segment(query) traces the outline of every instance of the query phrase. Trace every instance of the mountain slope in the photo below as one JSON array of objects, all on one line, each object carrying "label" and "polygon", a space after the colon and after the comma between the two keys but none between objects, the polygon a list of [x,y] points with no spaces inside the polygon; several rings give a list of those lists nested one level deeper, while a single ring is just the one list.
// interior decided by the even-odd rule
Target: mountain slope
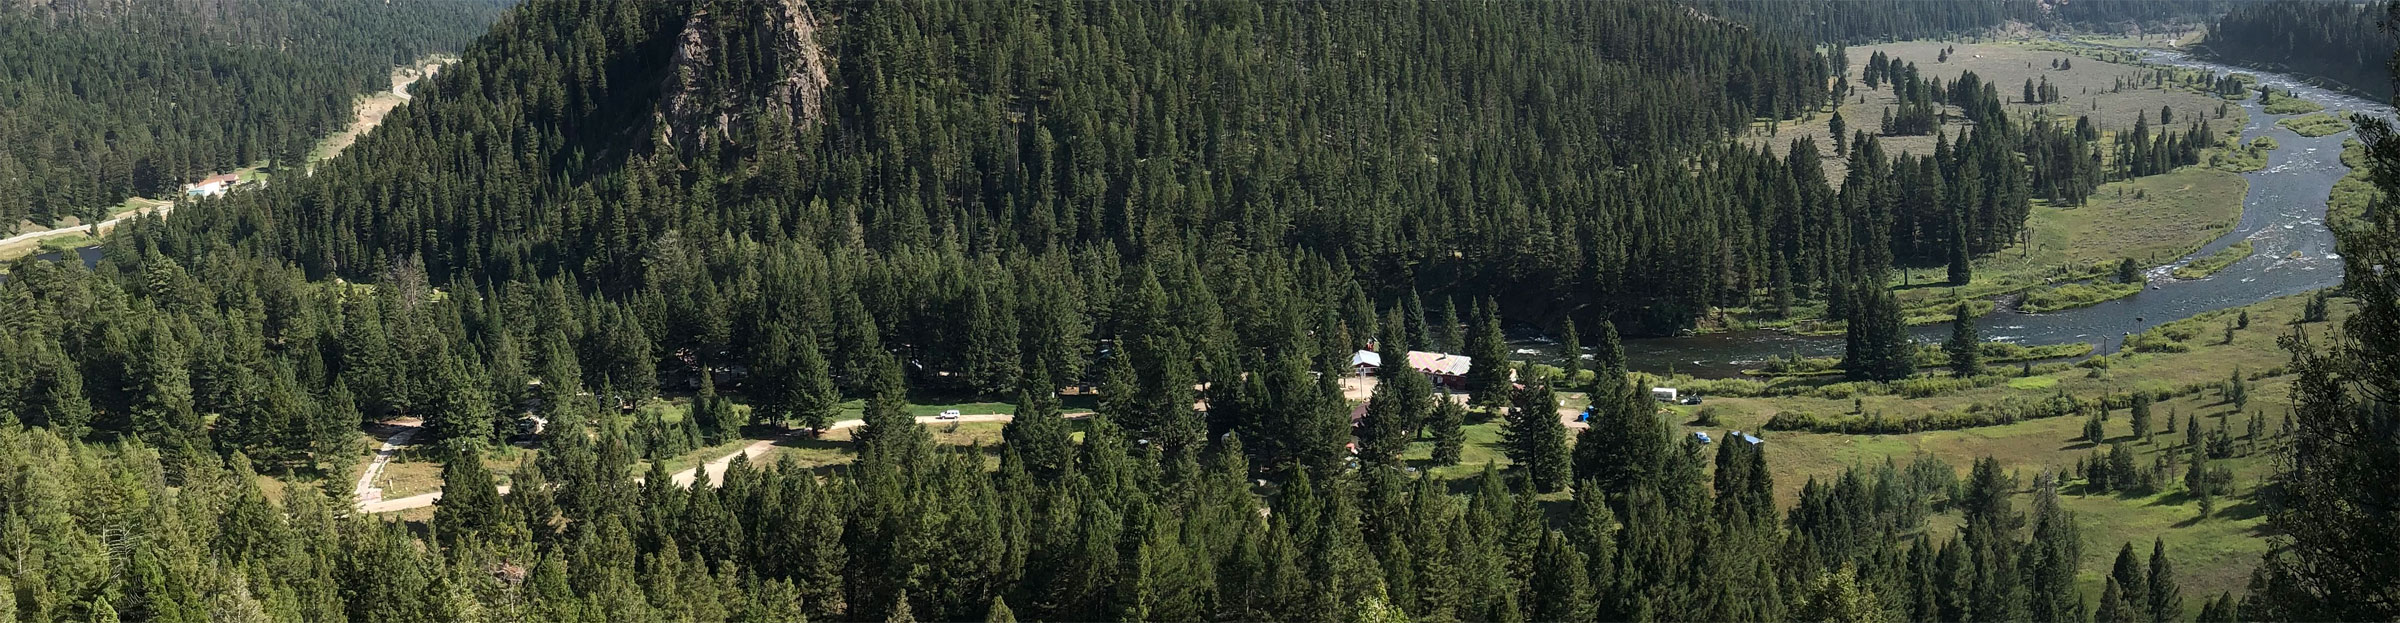
[{"label": "mountain slope", "polygon": [[458,49],[497,14],[498,5],[482,1],[384,4],[317,0],[248,0],[228,3],[187,0],[0,1],[0,225],[27,220],[43,225],[71,215],[89,220],[127,196],[168,193],[185,180],[270,159],[296,160],[310,142],[346,122],[353,94],[379,89],[391,66],[436,50]]},{"label": "mountain slope", "polygon": [[[1759,118],[1790,117],[1824,100],[1822,60],[1804,45],[1656,2],[1460,6],[1444,3],[1263,5],[1112,3],[837,4],[533,2],[514,12],[402,114],[309,184],[257,201],[279,224],[273,246],[313,271],[368,279],[396,258],[420,257],[436,281],[570,275],[602,291],[642,284],[660,233],[707,241],[721,234],[818,247],[848,239],[882,254],[958,242],[969,256],[1112,245],[1138,255],[1216,240],[1270,253],[1293,248],[1380,266],[1438,265],[1428,286],[1547,278],[1524,244],[1538,229],[1661,230],[1730,218],[1674,202],[1635,207],[1602,187],[1659,183],[1633,164],[1679,158]],[[1374,285],[1405,288],[1406,270]]]}]

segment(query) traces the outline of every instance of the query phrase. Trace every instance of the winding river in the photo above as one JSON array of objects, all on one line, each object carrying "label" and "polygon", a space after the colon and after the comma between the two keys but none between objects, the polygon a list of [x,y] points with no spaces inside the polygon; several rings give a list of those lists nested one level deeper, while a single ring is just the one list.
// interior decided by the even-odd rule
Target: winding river
[{"label": "winding river", "polygon": [[[2339,284],[2343,270],[2325,221],[2328,196],[2334,183],[2350,171],[2340,160],[2343,141],[2356,135],[2354,130],[2316,138],[2303,137],[2274,123],[2285,116],[2267,114],[2254,98],[2241,104],[2249,114],[2242,141],[2268,135],[2280,144],[2260,171],[2243,174],[2249,183],[2242,216],[2236,228],[2190,255],[2148,272],[2155,287],[2130,297],[2083,308],[2038,314],[1999,310],[1980,319],[1979,330],[1985,339],[2036,345],[2091,342],[2103,353],[2115,351],[2123,335],[2211,310],[2241,306]],[[1715,376],[1735,375],[1771,356],[1839,356],[1843,343],[1842,337],[1798,336],[1776,331],[1749,331],[1675,338],[1627,339],[1627,356],[1634,368],[1654,372],[1672,371]],[[2170,51],[2146,51],[2146,61],[2154,64],[2257,76],[2263,85],[2323,104],[2326,109],[2392,116],[2392,107],[2342,92],[2317,87],[2295,77],[2198,60]],[[2182,281],[2167,276],[2172,269],[2246,239],[2253,243],[2255,254],[2205,279]],[[1945,323],[1914,328],[1919,341],[1946,341],[1949,329]]]}]

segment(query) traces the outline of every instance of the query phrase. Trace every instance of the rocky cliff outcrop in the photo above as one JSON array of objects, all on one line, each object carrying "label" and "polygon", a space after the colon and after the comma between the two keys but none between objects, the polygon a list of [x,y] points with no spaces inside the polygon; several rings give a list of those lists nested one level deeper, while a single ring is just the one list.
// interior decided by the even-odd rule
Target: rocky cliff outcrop
[{"label": "rocky cliff outcrop", "polygon": [[[734,1],[696,4],[677,37],[673,57],[666,74],[658,120],[664,140],[679,150],[698,150],[772,120],[798,129],[824,120],[823,101],[830,82],[830,62],[819,37],[819,22],[805,0]],[[743,67],[731,67],[730,49],[762,54]]]}]

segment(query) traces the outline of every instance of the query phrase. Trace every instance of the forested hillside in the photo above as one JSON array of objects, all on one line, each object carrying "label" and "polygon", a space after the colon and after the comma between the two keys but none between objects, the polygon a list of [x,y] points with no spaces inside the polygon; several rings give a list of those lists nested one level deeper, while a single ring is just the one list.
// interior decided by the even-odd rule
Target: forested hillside
[{"label": "forested hillside", "polygon": [[46,227],[64,216],[90,219],[128,196],[166,194],[194,178],[270,160],[294,162],[315,140],[348,122],[354,94],[383,89],[391,66],[437,50],[458,50],[498,15],[499,3],[480,0],[388,3],[307,0],[183,1],[179,0],[34,2],[0,1],[0,224],[12,229],[21,219]]},{"label": "forested hillside", "polygon": [[[2102,180],[2188,163],[2205,122],[2120,133],[2111,153],[2092,124],[2010,116],[2001,85],[1881,56],[1865,88],[1905,91],[1891,121],[1778,152],[1725,139],[1814,112],[1849,88],[1805,39],[1665,2],[894,2],[537,0],[513,8],[373,133],[307,175],[127,223],[96,266],[18,259],[1,285],[0,382],[0,621],[1203,620],[2098,620],[2391,618],[2388,604],[2331,598],[2387,585],[2339,533],[2294,533],[2291,559],[2252,596],[2180,594],[2164,542],[2126,544],[2104,592],[2079,590],[2086,547],[2056,471],[2014,473],[1990,458],[1873,463],[1802,487],[1789,511],[1777,502],[1768,444],[1678,436],[1625,365],[1614,326],[1656,334],[1690,327],[1708,307],[1823,301],[1907,341],[1886,276],[1893,267],[1952,265],[2010,246],[2034,197],[2073,205]],[[385,521],[351,505],[364,426],[419,421],[418,448],[443,460],[438,505],[423,521]],[[1591,419],[1570,447],[1552,377],[1528,365],[1512,379],[1504,321],[1595,326]],[[941,450],[908,401],[929,394],[1015,401],[999,446]],[[849,451],[843,466],[733,461],[720,483],[677,484],[680,450],[746,437]],[[2309,362],[2326,404],[2365,431],[2390,431],[2388,410],[2345,411],[2344,390],[2392,388],[2389,339]],[[1356,421],[1340,382],[1364,347],[1395,363],[1415,349],[1469,353],[1469,407],[1406,366],[1389,365]],[[1508,470],[1451,482],[1430,472],[1459,464],[1463,422],[1504,419]],[[2316,447],[2322,482],[2389,483],[2375,438],[2366,448]],[[2375,525],[2392,513],[2293,479],[2291,505]],[[2352,331],[2387,338],[2397,324],[2387,296],[2365,304]],[[1938,133],[1932,154],[1888,154],[1879,137]],[[639,410],[663,393],[688,407],[675,425]],[[847,443],[817,438],[853,408],[862,423]],[[1826,153],[1847,160],[1839,183],[1827,183]],[[1061,389],[1090,404],[1069,420]]]},{"label": "forested hillside", "polygon": [[2388,5],[2292,0],[2241,4],[2215,21],[2201,47],[2202,52],[2226,62],[2256,65],[2325,79],[2377,100],[2389,100],[2395,94],[2388,64],[2400,42],[2386,27],[2394,15]]}]

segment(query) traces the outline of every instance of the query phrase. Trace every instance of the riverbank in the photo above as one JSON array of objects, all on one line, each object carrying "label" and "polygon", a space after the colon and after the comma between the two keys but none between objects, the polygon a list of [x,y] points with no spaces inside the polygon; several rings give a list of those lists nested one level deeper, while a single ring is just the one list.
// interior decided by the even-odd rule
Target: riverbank
[{"label": "riverbank", "polygon": [[[2036,200],[2028,213],[2027,236],[2006,249],[1975,259],[1972,282],[1951,288],[1945,266],[1902,268],[1891,280],[1911,325],[1946,324],[1956,303],[1967,301],[1978,316],[1993,310],[1992,299],[2112,274],[2118,262],[2130,257],[2146,269],[2174,261],[2232,230],[2240,217],[2248,182],[2235,172],[2208,166],[2188,166],[2163,174],[2102,184],[2082,205],[2067,206]],[[1873,131],[1873,123],[1895,100],[1891,89],[1865,90],[1864,64],[1876,52],[1917,65],[1920,71],[1947,78],[1968,71],[2014,95],[2013,86],[2032,81],[2050,84],[2061,93],[2057,103],[2033,104],[2006,97],[2008,111],[2019,118],[2048,117],[2071,123],[2088,116],[2101,132],[2103,145],[2145,121],[2158,128],[2181,127],[2190,120],[2205,119],[2232,144],[2250,122],[2249,109],[2197,88],[2197,73],[2158,83],[2127,79],[2156,73],[2124,54],[2092,55],[2083,48],[2039,40],[1984,43],[1912,41],[1849,48],[1851,95],[1837,107],[1849,127]],[[1823,305],[1802,305],[1789,317],[1776,317],[1761,310],[1726,309],[1715,325],[1731,331],[1771,329],[1806,335],[1839,335],[1841,324],[1823,316]],[[1822,147],[1831,142],[1828,114],[1755,132],[1744,140],[1786,151],[1791,140],[1810,137]],[[1934,136],[1878,137],[1888,153],[1931,153]],[[1829,154],[1824,161],[1829,181],[1838,182],[1847,170],[1843,159]],[[1942,130],[1953,136],[1972,130],[1962,118],[1954,117]],[[2160,109],[2175,110],[2178,123],[2161,123]],[[2202,163],[2220,159],[2214,151],[2203,156]],[[2101,302],[2081,299],[2077,306]]]},{"label": "riverbank", "polygon": [[[2255,536],[2260,516],[2252,496],[2272,467],[2266,453],[2289,410],[2293,376],[2282,370],[2290,357],[2275,341],[2298,327],[2318,339],[2350,312],[2350,303],[2335,298],[2330,320],[2295,326],[2310,297],[2301,294],[2167,324],[2141,336],[2140,351],[2107,356],[2082,365],[2038,367],[2035,375],[2019,376],[2021,369],[2006,369],[2008,380],[1921,398],[1879,389],[1844,398],[1805,395],[1747,398],[1718,396],[1705,401],[1721,424],[1707,428],[1685,426],[1689,412],[1678,412],[1679,431],[1758,430],[1775,450],[1767,454],[1780,499],[1791,500],[1807,478],[1834,479],[1852,467],[1908,462],[1922,455],[1940,456],[1960,466],[1972,457],[1992,456],[2025,481],[2046,470],[2066,472],[2101,448],[2083,439],[2086,419],[2072,415],[2019,420],[1998,425],[1894,434],[1770,430],[1769,420],[1798,412],[1865,425],[1868,419],[1923,420],[1949,414],[1995,413],[2064,396],[2087,400],[2144,391],[2163,398],[2151,407],[2155,431],[2163,431],[2167,418],[2178,418],[2177,434],[2135,435],[2127,408],[2120,403],[2105,424],[2106,438],[2137,453],[2137,464],[2148,466],[2161,454],[2182,458],[2182,418],[2196,417],[2208,431],[2227,430],[2238,445],[2256,443],[2260,450],[2218,462],[2235,473],[2236,494],[2224,497],[2215,516],[2200,519],[2197,505],[2172,475],[2153,493],[2082,494],[2080,485],[2067,487],[2069,505],[2083,520],[2087,571],[2105,571],[2109,553],[2125,542],[2165,538],[2185,580],[2212,595],[2219,590],[2239,590],[2266,543]],[[2246,400],[2239,406],[2227,400],[2223,387],[2238,369],[2245,377]],[[2262,418],[2267,435],[2254,441],[2245,435],[2250,417]],[[2250,325],[2237,328],[2245,313]]]},{"label": "riverbank", "polygon": [[[2152,248],[2135,248],[2117,240],[2094,246],[2085,259],[2135,257],[2153,287],[2129,296],[2065,311],[2031,314],[2000,305],[1978,318],[1980,333],[1988,338],[2031,345],[2097,342],[2102,353],[2115,350],[2119,336],[2142,331],[2173,319],[2327,287],[2339,283],[2341,268],[2326,222],[2324,198],[2336,194],[2336,181],[2351,171],[2337,158],[2348,133],[2308,138],[2276,124],[2254,97],[2237,102],[2188,90],[2182,95],[2227,103],[2229,120],[2240,110],[2241,123],[2211,121],[2216,127],[2239,132],[2239,145],[2268,137],[2282,148],[2259,152],[2255,172],[2217,172],[2220,179],[2241,180],[2240,207],[2228,232],[2209,226],[2183,231],[2184,240],[2154,240]],[[1624,345],[1634,368],[1658,373],[1671,369],[1727,376],[1755,366],[1771,356],[1839,356],[1839,324],[1820,324],[1797,331],[1735,330],[1691,337],[1628,339]],[[2108,274],[2074,266],[2044,274],[2044,263],[2025,263],[2029,245],[2060,253],[2065,243],[2026,245],[1978,261],[1978,286],[2002,280],[2007,266],[1992,267],[2012,255],[2033,274],[2017,283],[1970,292],[1974,285],[1952,294],[1940,268],[1911,271],[1896,290],[1912,308],[1934,309],[1951,296],[1983,301],[2014,290]],[[2355,114],[2390,116],[2390,107],[2321,89],[2276,73],[2251,73],[2253,84]],[[2087,54],[2147,64],[2138,71],[2154,73],[2164,67],[2191,74],[2227,75],[2247,70],[2188,59],[2168,51],[2086,50]],[[2172,270],[2244,241],[2252,242],[2257,252],[2204,280],[2168,280]],[[1939,342],[1947,337],[1946,327],[1936,324],[1911,330],[1919,341]],[[2036,205],[2034,217],[2100,216],[2098,209],[2079,215],[2044,213],[2073,209]],[[2060,220],[2030,226],[2038,243],[2047,230],[2056,241]],[[2181,227],[2213,223],[2184,214],[2163,224]],[[2350,201],[2357,201],[2364,183],[2345,183]],[[2100,66],[2102,60],[2076,55],[2075,67]],[[2145,236],[2152,232],[2128,229],[2117,233]],[[2169,175],[2196,175],[2189,166]],[[2114,186],[2102,189],[2106,199],[2115,197]],[[2118,219],[2093,219],[2090,223],[2107,225]],[[2124,212],[2137,216],[2157,205]],[[2133,197],[2150,198],[2156,193],[2134,192]],[[2051,42],[2042,45],[2068,47],[2075,44]]]}]

